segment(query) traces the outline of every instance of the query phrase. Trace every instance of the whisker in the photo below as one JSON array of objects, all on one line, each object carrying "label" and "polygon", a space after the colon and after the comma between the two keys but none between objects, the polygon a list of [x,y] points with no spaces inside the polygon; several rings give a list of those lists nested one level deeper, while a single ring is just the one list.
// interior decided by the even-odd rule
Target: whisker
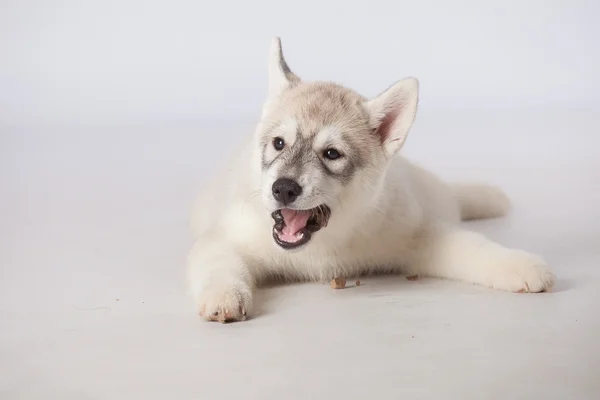
[{"label": "whisker", "polygon": [[321,193],[323,196],[327,198],[327,197],[332,199],[336,201],[340,208],[342,213],[344,212],[343,205],[338,196],[335,195],[326,191],[322,190]]},{"label": "whisker", "polygon": [[253,191],[244,199],[242,207],[242,213],[244,213],[245,209],[246,206],[254,199],[260,195],[260,191],[256,190],[257,191]]}]

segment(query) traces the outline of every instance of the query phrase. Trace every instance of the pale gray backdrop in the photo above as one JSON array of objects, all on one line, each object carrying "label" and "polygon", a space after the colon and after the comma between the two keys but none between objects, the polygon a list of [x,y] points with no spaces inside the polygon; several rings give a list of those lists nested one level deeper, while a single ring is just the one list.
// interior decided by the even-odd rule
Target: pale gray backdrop
[{"label": "pale gray backdrop", "polygon": [[[118,1],[0,0],[0,399],[178,399],[472,399],[599,399],[600,321],[600,77],[598,1],[268,1]],[[450,181],[485,181],[504,187],[514,205],[507,218],[470,224],[499,242],[542,254],[559,276],[553,294],[517,295],[455,282],[427,279],[412,282],[398,276],[362,277],[362,286],[337,292],[317,283],[284,286],[257,291],[251,320],[229,325],[202,323],[185,291],[185,258],[193,240],[188,231],[189,210],[196,193],[229,156],[243,136],[251,134],[265,96],[268,46],[273,35],[281,36],[290,66],[305,79],[333,79],[372,96],[406,75],[421,79],[421,108],[402,153]]]},{"label": "pale gray backdrop", "polygon": [[441,0],[415,1],[292,1],[270,0],[244,1],[146,1],[124,0],[89,1],[3,0],[0,4],[0,122],[11,123],[123,121],[155,119],[168,121],[204,117],[254,117],[264,96],[266,70],[265,63],[270,37],[281,35],[290,66],[306,79],[332,79],[352,86],[366,95],[374,95],[399,78],[412,74],[422,80],[422,110],[519,108],[523,107],[587,105],[600,100],[599,3],[591,0],[568,1],[544,0],[512,1]]}]

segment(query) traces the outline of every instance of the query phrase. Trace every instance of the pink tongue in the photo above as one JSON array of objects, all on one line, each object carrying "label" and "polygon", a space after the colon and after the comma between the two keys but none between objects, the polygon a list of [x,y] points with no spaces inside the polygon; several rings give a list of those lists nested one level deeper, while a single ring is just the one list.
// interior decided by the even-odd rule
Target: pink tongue
[{"label": "pink tongue", "polygon": [[312,213],[310,211],[298,210],[282,209],[281,213],[284,219],[285,225],[282,232],[287,235],[294,235],[302,229],[306,227],[307,222],[310,217]]}]

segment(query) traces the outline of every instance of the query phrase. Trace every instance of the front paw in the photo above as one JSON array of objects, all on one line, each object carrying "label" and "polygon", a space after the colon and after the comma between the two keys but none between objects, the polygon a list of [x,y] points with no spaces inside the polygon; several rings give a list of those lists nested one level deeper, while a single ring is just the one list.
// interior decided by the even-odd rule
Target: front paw
[{"label": "front paw", "polygon": [[198,298],[199,314],[209,321],[218,321],[222,323],[233,321],[242,321],[246,319],[247,314],[250,310],[252,302],[252,295],[251,288],[245,283],[224,283],[212,283],[205,287],[200,294]]},{"label": "front paw", "polygon": [[546,262],[538,256],[521,251],[513,251],[510,255],[503,260],[503,266],[498,269],[498,274],[492,282],[494,288],[520,293],[536,293],[550,291],[555,282],[556,277],[550,270]]}]

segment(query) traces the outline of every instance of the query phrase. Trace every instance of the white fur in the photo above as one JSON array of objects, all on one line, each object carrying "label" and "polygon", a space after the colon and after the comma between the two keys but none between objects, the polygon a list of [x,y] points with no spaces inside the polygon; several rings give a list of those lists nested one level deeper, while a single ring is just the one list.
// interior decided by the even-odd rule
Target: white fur
[{"label": "white fur", "polygon": [[[276,245],[271,235],[273,223],[270,213],[275,209],[269,196],[269,186],[277,172],[269,171],[264,177],[261,168],[261,150],[257,144],[281,91],[286,89],[285,77],[278,68],[277,54],[281,54],[280,43],[275,40],[270,64],[271,88],[257,132],[235,156],[228,170],[218,176],[199,201],[193,223],[197,238],[189,257],[190,286],[201,315],[212,320],[244,319],[252,304],[252,290],[256,284],[273,277],[289,280],[325,281],[339,276],[350,277],[377,271],[398,272],[461,280],[501,290],[535,292],[551,289],[555,278],[541,258],[525,252],[504,247],[491,241],[480,234],[462,229],[459,225],[460,220],[501,216],[508,210],[508,200],[500,190],[484,185],[447,185],[429,172],[409,162],[397,153],[405,139],[416,112],[418,85],[415,79],[400,81],[377,98],[366,103],[374,129],[391,112],[396,112],[382,147],[373,141],[363,145],[373,147],[374,164],[361,170],[348,186],[340,189],[333,199],[324,197],[332,209],[330,224],[314,235],[310,242],[298,250],[286,251]],[[338,140],[335,127],[328,126],[318,133],[315,141]],[[281,129],[296,125],[293,117],[288,116]],[[289,142],[293,143],[294,137],[284,132]]]}]

